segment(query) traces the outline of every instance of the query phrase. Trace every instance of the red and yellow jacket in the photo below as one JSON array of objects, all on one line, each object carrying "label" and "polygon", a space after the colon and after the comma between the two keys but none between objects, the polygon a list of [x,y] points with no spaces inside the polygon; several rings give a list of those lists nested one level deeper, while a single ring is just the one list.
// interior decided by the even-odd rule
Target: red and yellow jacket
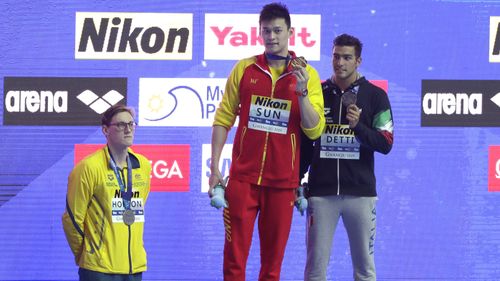
[{"label": "red and yellow jacket", "polygon": [[[215,116],[214,125],[223,126],[229,130],[233,125],[238,114],[239,116],[239,125],[234,139],[230,177],[242,181],[264,186],[270,186],[280,188],[296,188],[299,184],[298,180],[300,137],[300,129],[311,139],[315,139],[320,136],[324,128],[323,101],[320,78],[316,70],[308,64],[306,68],[309,76],[307,97],[320,118],[319,122],[315,127],[307,129],[302,127],[298,98],[295,91],[297,81],[289,64],[281,75],[274,79],[264,54],[241,60],[235,65],[227,81],[224,95]],[[294,53],[290,52],[291,57],[295,57]]]}]

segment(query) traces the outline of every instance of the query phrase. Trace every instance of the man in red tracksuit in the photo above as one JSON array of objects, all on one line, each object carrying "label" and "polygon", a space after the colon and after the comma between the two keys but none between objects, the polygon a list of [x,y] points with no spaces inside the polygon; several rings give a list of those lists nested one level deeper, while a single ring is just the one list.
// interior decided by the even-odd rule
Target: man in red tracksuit
[{"label": "man in red tracksuit", "polygon": [[228,206],[223,212],[225,228],[224,262],[223,267],[224,281],[245,280],[245,272],[255,221],[258,215],[258,225],[261,253],[260,281],[276,281],[280,279],[281,266],[290,230],[296,189],[299,185],[298,177],[301,135],[301,129],[311,140],[320,137],[324,127],[323,102],[320,80],[317,71],[303,60],[301,65],[295,65],[298,60],[294,52],[288,50],[288,40],[293,33],[288,10],[283,4],[272,3],[263,7],[259,17],[260,33],[265,45],[265,53],[238,61],[228,78],[223,98],[216,113],[213,125],[212,140],[211,175],[209,179],[209,196],[215,185],[223,182],[219,167],[220,156],[229,131],[239,115],[239,123],[233,144],[232,159],[229,181],[225,190],[225,196]]}]

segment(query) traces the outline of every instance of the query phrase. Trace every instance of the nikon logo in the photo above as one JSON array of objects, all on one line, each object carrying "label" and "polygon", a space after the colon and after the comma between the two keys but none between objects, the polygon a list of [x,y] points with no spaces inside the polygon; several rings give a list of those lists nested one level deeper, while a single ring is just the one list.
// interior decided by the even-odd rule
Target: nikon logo
[{"label": "nikon logo", "polygon": [[76,12],[75,59],[111,59],[134,60],[192,60],[192,24],[193,18],[192,14],[128,13],[96,13]]},{"label": "nikon logo", "polygon": [[500,62],[500,16],[494,16],[490,17],[490,34],[489,38],[490,43],[489,54],[489,62]]}]

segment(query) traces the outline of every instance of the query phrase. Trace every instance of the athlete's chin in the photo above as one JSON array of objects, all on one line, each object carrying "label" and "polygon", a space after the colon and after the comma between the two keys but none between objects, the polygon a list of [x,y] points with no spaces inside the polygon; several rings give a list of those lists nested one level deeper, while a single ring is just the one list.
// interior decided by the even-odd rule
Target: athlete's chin
[{"label": "athlete's chin", "polygon": [[345,71],[341,70],[339,70],[335,72],[335,76],[340,79],[346,79],[351,75]]},{"label": "athlete's chin", "polygon": [[127,146],[131,146],[133,143],[133,137],[126,137],[123,142],[123,145],[129,147]]},{"label": "athlete's chin", "polygon": [[278,54],[280,51],[280,47],[279,49],[278,45],[274,44],[270,44],[266,45],[266,53],[269,54]]}]

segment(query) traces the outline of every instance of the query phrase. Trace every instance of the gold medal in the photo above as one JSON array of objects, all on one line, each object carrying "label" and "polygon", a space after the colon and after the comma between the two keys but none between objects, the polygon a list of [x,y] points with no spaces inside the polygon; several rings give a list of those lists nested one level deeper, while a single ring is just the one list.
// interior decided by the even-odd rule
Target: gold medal
[{"label": "gold medal", "polygon": [[292,59],[290,62],[292,68],[297,69],[299,67],[306,67],[307,63],[306,59],[305,58],[301,56],[302,57],[297,57]]}]

